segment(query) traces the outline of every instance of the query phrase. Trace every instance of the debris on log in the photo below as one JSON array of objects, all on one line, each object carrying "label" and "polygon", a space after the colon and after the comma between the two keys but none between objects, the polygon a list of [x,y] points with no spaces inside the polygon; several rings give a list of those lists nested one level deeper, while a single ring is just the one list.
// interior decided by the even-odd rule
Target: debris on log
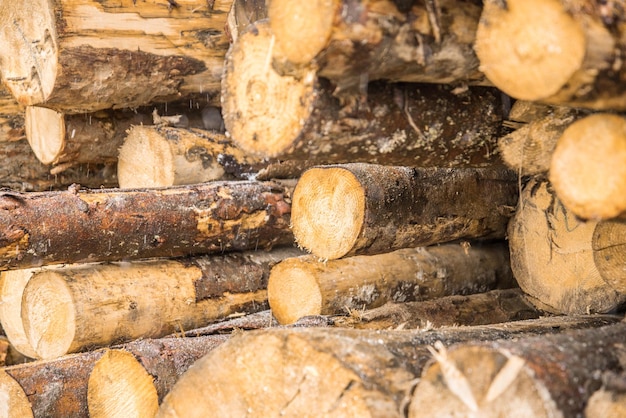
[{"label": "debris on log", "polygon": [[550,166],[550,180],[558,197],[568,209],[581,218],[594,220],[609,219],[619,216],[626,217],[626,118],[614,114],[598,113],[576,121],[567,128],[557,142]]},{"label": "debris on log", "polygon": [[222,86],[222,106],[227,130],[237,144],[245,151],[263,157],[302,160],[312,159],[320,163],[366,162],[391,165],[430,166],[485,166],[503,164],[497,152],[497,140],[500,136],[504,115],[502,96],[496,89],[484,87],[469,88],[462,92],[445,85],[370,83],[364,91],[343,100],[336,98],[329,83],[310,72],[301,77],[281,76],[273,70],[268,60],[273,39],[266,22],[257,22],[249,31],[241,35],[227,55]]},{"label": "debris on log", "polygon": [[388,302],[405,302],[427,300],[455,294],[467,294],[483,292],[498,287],[510,287],[514,282],[508,261],[508,250],[504,245],[476,246],[465,248],[457,244],[412,248],[376,255],[350,257],[322,262],[314,256],[305,256],[283,260],[272,268],[268,283],[268,300],[274,316],[281,324],[292,323],[305,316],[314,315],[329,315],[355,312],[378,307]]},{"label": "debris on log", "polygon": [[303,174],[295,188],[293,197],[292,226],[298,245],[321,258],[330,260],[352,255],[385,253],[396,249],[423,246],[459,240],[476,239],[504,239],[509,214],[517,203],[518,188],[515,173],[502,169],[439,169],[396,167],[356,163],[352,164],[322,166],[309,169]]},{"label": "debris on log", "polygon": [[548,182],[532,180],[523,189],[518,210],[509,225],[508,237],[511,254],[511,267],[518,284],[539,308],[556,313],[573,314],[583,314],[591,312],[611,312],[626,300],[626,276],[622,263],[618,269],[619,260],[612,260],[610,255],[624,248],[626,236],[626,223],[582,221],[564,207],[555,196]]},{"label": "debris on log", "polygon": [[570,0],[486,0],[477,30],[475,49],[480,62],[480,69],[492,83],[509,95],[518,99],[596,109],[626,110],[626,86],[623,81],[626,74],[621,58],[625,51],[622,28],[626,19],[624,6],[619,1],[601,5],[595,0],[574,1]]},{"label": "debris on log", "polygon": [[63,192],[33,193],[0,192],[0,270],[23,268],[52,264],[105,261],[116,261],[155,257],[173,257],[241,250],[263,249],[278,245],[291,245],[294,237],[289,229],[290,215],[289,190],[277,183],[264,183],[249,181],[234,181],[156,189],[119,190],[115,189],[93,191],[76,188]]}]

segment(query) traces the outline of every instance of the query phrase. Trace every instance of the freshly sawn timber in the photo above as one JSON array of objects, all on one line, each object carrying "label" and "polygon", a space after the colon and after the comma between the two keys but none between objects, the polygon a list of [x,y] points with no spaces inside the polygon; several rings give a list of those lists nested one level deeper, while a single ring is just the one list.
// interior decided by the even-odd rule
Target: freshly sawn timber
[{"label": "freshly sawn timber", "polygon": [[388,253],[369,256],[357,256],[323,262],[311,255],[283,260],[272,268],[268,284],[268,298],[273,314],[280,323],[291,323],[307,315],[328,315],[354,312],[378,307],[388,302],[405,302],[427,300],[455,294],[467,294],[483,292],[498,287],[512,286],[513,280],[508,259],[508,249],[503,245],[463,248],[459,243],[439,246],[403,249]]},{"label": "freshly sawn timber", "polygon": [[379,82],[366,85],[364,90],[341,100],[333,95],[333,89],[327,80],[320,79],[312,70],[300,77],[280,76],[268,62],[273,39],[266,22],[259,22],[239,37],[227,55],[222,86],[222,106],[226,128],[236,143],[245,151],[264,157],[275,157],[284,160],[313,160],[321,163],[367,162],[392,165],[429,166],[482,166],[498,164],[497,143],[504,115],[501,93],[492,88],[482,87],[457,90],[445,85],[394,84]]},{"label": "freshly sawn timber", "polygon": [[415,247],[466,239],[495,239],[504,237],[508,218],[517,202],[517,180],[515,174],[505,169],[450,169],[397,167],[355,163],[340,165],[321,166],[309,169],[303,174],[295,188],[293,197],[292,222],[294,235],[299,245],[322,259],[335,259],[350,255],[383,253],[402,248]]},{"label": "freshly sawn timber", "polygon": [[153,257],[169,257],[271,247],[275,245],[293,243],[293,236],[289,229],[290,205],[285,199],[289,191],[279,184],[248,181],[235,182],[217,182],[198,185],[157,189],[81,191],[76,188],[61,192],[21,193],[5,191],[0,193],[0,270],[64,263],[126,260]]},{"label": "freshly sawn timber", "polygon": [[479,327],[458,327],[436,330],[384,331],[315,328],[271,329],[237,335],[198,361],[183,375],[163,401],[156,417],[203,417],[208,410],[216,417],[247,416],[306,416],[314,406],[316,415],[347,416],[404,417],[412,390],[425,364],[430,358],[428,347],[438,341],[446,345],[478,338],[484,340],[515,338],[533,332],[540,334],[553,333],[572,327],[579,328],[619,321],[619,316],[606,320],[588,317],[548,318]]}]

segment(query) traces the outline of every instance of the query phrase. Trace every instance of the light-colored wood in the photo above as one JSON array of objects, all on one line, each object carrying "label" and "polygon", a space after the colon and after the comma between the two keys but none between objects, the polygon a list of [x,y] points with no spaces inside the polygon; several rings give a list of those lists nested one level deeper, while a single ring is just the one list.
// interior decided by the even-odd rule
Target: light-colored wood
[{"label": "light-colored wood", "polygon": [[447,296],[434,299],[414,302],[388,303],[380,307],[365,311],[354,312],[350,317],[334,319],[337,326],[347,326],[362,329],[413,329],[452,326],[471,326],[484,325],[538,318],[545,314],[530,303],[519,287],[509,289],[498,289],[476,294]]},{"label": "light-colored wood", "polygon": [[[8,367],[3,370],[19,383],[28,397],[27,401],[31,407],[35,417],[59,418],[83,418],[89,416],[88,405],[88,380],[96,362],[108,351],[102,349],[62,357],[54,360],[40,361]],[[146,339],[114,347],[116,349],[124,350],[135,356],[148,373],[155,378],[154,382],[160,401],[167,394],[181,375],[197,360],[228,339],[230,335],[212,335],[193,338],[169,338],[154,340]],[[10,392],[1,391],[0,398],[13,402]],[[117,379],[123,379],[123,374],[115,377]]]},{"label": "light-colored wood", "polygon": [[533,102],[517,101],[513,106],[509,115],[509,123],[516,125],[517,129],[498,140],[498,148],[502,158],[508,166],[522,176],[535,175],[546,176],[549,170],[553,153],[557,142],[567,127],[581,115],[581,110],[563,106],[553,106],[541,105]]},{"label": "light-colored wood", "polygon": [[[602,373],[619,367],[619,356],[623,351],[623,342],[626,331],[625,323],[600,328],[568,331],[561,334],[522,338],[512,341],[487,342],[482,344],[461,344],[448,350],[441,345],[431,352],[437,362],[425,369],[412,397],[408,417],[478,416],[487,418],[509,416],[524,418],[582,417],[587,402],[594,391],[600,386]],[[608,415],[595,415],[599,418]]]},{"label": "light-colored wood", "polygon": [[249,157],[236,147],[222,134],[209,131],[163,126],[134,126],[128,131],[125,141],[119,150],[118,173],[117,171],[120,188],[160,187],[201,183],[217,180],[252,177],[261,165],[260,161]]},{"label": "light-colored wood", "polygon": [[517,181],[513,173],[502,169],[430,169],[386,166],[357,163],[316,167],[306,171],[299,180],[293,194],[292,227],[298,245],[323,259],[334,259],[352,255],[385,253],[402,248],[422,246],[464,239],[491,238],[503,238],[510,212],[517,202]]},{"label": "light-colored wood", "polygon": [[33,418],[33,413],[29,401],[24,391],[17,381],[7,374],[4,370],[0,370],[0,393],[4,395],[0,404],[0,417],[5,418],[19,417],[22,418]]},{"label": "light-colored wood", "polygon": [[224,30],[227,14],[232,2],[228,0],[210,2],[197,0],[180,0],[169,2],[123,0],[119,1],[74,0],[52,1],[38,0],[34,2],[10,2],[5,4],[0,12],[1,27],[0,48],[5,52],[0,71],[7,87],[22,105],[41,105],[70,113],[79,113],[108,108],[138,107],[156,101],[172,101],[195,95],[209,95],[217,103],[223,58],[228,46]]},{"label": "light-colored wood", "polygon": [[273,63],[280,68],[285,66],[281,61],[288,61],[287,65],[293,67],[306,66],[316,68],[319,75],[333,81],[339,91],[359,88],[370,80],[384,79],[392,81],[442,83],[460,83],[489,84],[478,68],[479,63],[473,48],[481,7],[477,2],[460,0],[441,0],[434,2],[411,2],[403,7],[398,7],[399,3],[386,0],[368,1],[316,0],[272,0],[268,9],[269,20],[276,44]]},{"label": "light-colored wood", "polygon": [[480,68],[492,82],[504,92],[518,99],[536,101],[597,109],[626,109],[626,89],[623,82],[624,72],[621,57],[624,51],[622,38],[625,15],[621,2],[600,3],[594,0],[489,0],[484,2],[483,12],[477,31],[475,48],[480,62]]},{"label": "light-colored wood", "polygon": [[272,268],[268,283],[268,299],[273,314],[280,323],[292,323],[305,316],[312,315],[328,315],[355,312],[378,307],[388,302],[405,302],[427,300],[455,294],[465,294],[476,293],[513,283],[508,260],[508,249],[500,245],[464,248],[457,244],[399,250],[389,253],[370,256],[358,256],[324,262],[319,261],[315,256],[305,256],[283,260]]},{"label": "light-colored wood", "polygon": [[284,259],[301,254],[296,248],[287,248],[270,251],[248,252],[179,261],[173,260],[159,260],[89,265],[78,265],[36,273],[25,286],[21,308],[24,330],[38,358],[48,359],[83,350],[141,338],[155,338],[204,326],[211,322],[235,313],[256,312],[267,308],[267,282],[271,266]]},{"label": "light-colored wood", "polygon": [[590,397],[585,410],[585,418],[603,417],[610,418],[618,418],[626,416],[626,374],[623,372],[620,374],[613,372],[608,372],[603,375],[603,386],[599,389]]},{"label": "light-colored wood", "polygon": [[223,181],[196,185],[165,188],[124,190],[114,189],[88,191],[75,187],[63,192],[22,193],[0,192],[0,243],[0,270],[27,268],[44,265],[68,263],[127,260],[154,257],[170,257],[217,253],[236,250],[266,249],[279,245],[293,245],[293,236],[289,228],[290,218],[289,198],[292,188],[273,182],[237,181]]},{"label": "light-colored wood", "polygon": [[479,338],[485,340],[518,338],[526,333],[536,332],[540,334],[560,332],[577,322],[579,327],[585,322],[589,325],[592,317],[577,318],[570,317],[526,321],[479,327],[453,327],[437,330],[384,331],[314,328],[272,329],[239,334],[217,348],[196,363],[183,375],[163,401],[156,417],[204,417],[209,410],[214,417],[253,416],[342,416],[403,417],[413,389],[429,356],[428,346],[439,340],[445,345]]},{"label": "light-colored wood", "polygon": [[[626,277],[624,270],[610,269],[614,260],[604,260],[603,255],[610,255],[610,251],[605,254],[594,254],[606,248],[617,247],[623,248],[626,237],[626,223],[615,223],[608,225],[592,221],[583,222],[564,207],[555,196],[547,182],[531,180],[526,186],[520,198],[520,206],[510,223],[508,235],[511,252],[511,266],[515,277],[520,286],[540,308],[559,313],[572,314],[582,314],[590,312],[608,312],[613,310],[626,300],[626,293],[620,292],[626,289]],[[602,231],[602,240],[596,237],[598,228]],[[602,270],[609,271],[615,275],[604,275]]]},{"label": "light-colored wood", "polygon": [[90,418],[135,418],[152,417],[158,412],[158,397],[156,389],[153,383],[153,377],[149,375],[143,367],[132,354],[124,350],[107,350],[101,358],[96,362],[88,380],[87,401]]},{"label": "light-colored wood", "polygon": [[340,99],[334,96],[334,87],[311,71],[299,77],[281,76],[273,69],[268,58],[273,46],[273,38],[266,21],[255,24],[233,44],[226,58],[222,92],[222,101],[225,125],[233,139],[243,150],[260,156],[299,161],[313,160],[320,164],[329,163],[366,162],[390,165],[452,167],[501,165],[497,150],[497,140],[501,135],[503,116],[502,96],[496,89],[483,87],[470,88],[461,91],[442,85],[396,84],[381,82],[368,84],[362,92]]},{"label": "light-colored wood", "polygon": [[36,352],[30,344],[24,330],[21,313],[22,298],[24,290],[28,282],[33,275],[42,270],[40,267],[33,269],[24,269],[0,272],[0,321],[7,337],[16,350],[25,355],[31,358],[37,357]]},{"label": "light-colored wood", "polygon": [[616,217],[623,213],[626,217],[626,118],[612,114],[600,113],[585,117],[570,125],[558,140],[551,162],[550,171],[550,180],[558,197],[568,209],[581,218],[598,220]]}]

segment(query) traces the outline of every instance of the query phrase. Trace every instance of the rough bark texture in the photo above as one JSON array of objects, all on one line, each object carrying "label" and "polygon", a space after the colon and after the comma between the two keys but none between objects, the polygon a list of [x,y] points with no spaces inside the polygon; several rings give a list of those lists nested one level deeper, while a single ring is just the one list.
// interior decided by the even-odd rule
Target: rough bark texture
[{"label": "rough bark texture", "polygon": [[7,141],[15,141],[25,139],[24,120],[24,108],[17,103],[9,91],[0,82],[0,142]]},{"label": "rough bark texture", "polygon": [[601,386],[602,371],[623,371],[618,358],[624,355],[623,343],[626,332],[626,324],[622,323],[601,328],[571,331],[562,334],[487,343],[479,345],[462,345],[446,351],[444,347],[435,356],[437,363],[425,370],[413,395],[409,410],[409,417],[465,415],[473,414],[483,417],[513,416],[525,418],[556,417],[582,417],[585,406],[591,395]]},{"label": "rough bark texture", "polygon": [[568,126],[583,114],[581,110],[563,106],[551,106],[538,104],[533,102],[517,101],[513,106],[509,115],[508,124],[518,129],[498,140],[498,147],[501,157],[508,166],[522,176],[533,175],[546,177],[550,167],[551,159],[558,140]]},{"label": "rough bark texture", "polygon": [[[88,416],[87,394],[88,390],[88,380],[95,364],[108,350],[103,349],[80,354],[72,355],[49,361],[41,361],[4,368],[6,373],[17,381],[27,395],[35,417],[82,418]],[[150,374],[155,378],[154,383],[161,400],[191,364],[228,339],[230,336],[223,336],[209,336],[194,338],[172,338],[156,340],[143,340],[116,347],[127,351],[135,355]]]},{"label": "rough bark texture", "polygon": [[69,353],[144,338],[158,338],[173,333],[201,327],[235,313],[249,313],[267,309],[267,285],[270,268],[281,260],[301,254],[296,248],[284,248],[269,252],[261,251],[179,260],[153,260],[130,263],[92,264],[72,266],[35,273],[24,288],[21,304],[21,317],[25,333],[38,358],[50,359]]},{"label": "rough bark texture", "polygon": [[327,315],[356,312],[377,307],[389,302],[404,302],[433,299],[454,294],[469,294],[483,292],[496,287],[509,287],[514,283],[508,262],[508,249],[502,245],[495,245],[482,248],[467,248],[454,244],[435,247],[405,249],[372,256],[359,256],[322,262],[314,256],[306,256],[284,260],[272,268],[268,285],[268,299],[274,316],[282,323],[291,323],[307,315]]},{"label": "rough bark texture", "polygon": [[610,312],[626,300],[626,277],[622,266],[620,271],[618,267],[620,258],[612,258],[612,254],[617,253],[623,248],[626,235],[626,224],[615,222],[608,224],[589,221],[583,222],[565,208],[555,196],[548,183],[533,180],[526,185],[520,199],[520,205],[515,216],[510,222],[508,235],[511,252],[511,268],[520,286],[540,308],[559,313],[580,314],[591,312]]},{"label": "rough bark texture", "polygon": [[0,270],[29,267],[50,264],[80,262],[113,261],[153,257],[169,257],[271,247],[275,245],[293,243],[293,238],[289,226],[290,206],[285,195],[290,192],[276,183],[242,182],[216,182],[202,185],[156,189],[119,191],[114,189],[97,191],[76,191],[23,194],[4,191],[0,196]]},{"label": "rough bark texture", "polygon": [[305,416],[311,414],[313,404],[317,415],[340,416],[377,416],[394,417],[405,416],[404,409],[423,366],[431,358],[427,347],[440,340],[446,345],[478,338],[485,340],[514,338],[530,332],[553,333],[577,323],[579,327],[599,323],[591,317],[573,318],[551,319],[539,321],[522,321],[487,327],[459,327],[433,331],[377,331],[334,329],[288,329],[251,332],[233,338],[193,365],[166,397],[159,411],[158,417],[200,417],[211,411],[214,416]]},{"label": "rough bark texture", "polygon": [[47,108],[29,105],[26,109],[26,136],[35,154],[42,163],[54,165],[50,170],[54,173],[61,172],[74,165],[89,163],[94,164],[113,164],[117,162],[119,148],[124,142],[127,130],[133,125],[152,125],[155,120],[180,117],[175,126],[203,128],[201,102],[192,101],[188,102],[179,102],[133,109],[103,110],[88,114],[70,115]]},{"label": "rough bark texture", "polygon": [[605,2],[594,0],[489,0],[485,2],[476,37],[476,51],[481,63],[480,68],[493,83],[507,94],[520,99],[598,109],[626,109],[626,87],[623,82],[626,72],[622,59],[626,46],[624,39],[625,8],[621,2]]},{"label": "rough bark texture", "polygon": [[467,295],[456,295],[415,302],[389,303],[380,307],[362,312],[356,312],[354,316],[340,322],[341,325],[370,329],[411,329],[460,325],[465,326],[484,325],[538,318],[543,314],[527,300],[520,289],[498,289],[482,293]]},{"label": "rough bark texture", "polygon": [[495,239],[504,237],[508,215],[517,202],[517,182],[514,173],[501,169],[417,169],[356,163],[312,168],[303,174],[294,191],[292,221],[294,235],[299,245],[322,259],[334,259],[350,255],[383,253],[402,248],[422,246],[464,239]]},{"label": "rough bark texture", "polygon": [[202,183],[215,180],[251,178],[263,164],[259,161],[249,157],[222,134],[208,131],[164,126],[134,126],[129,130],[123,145],[119,150],[118,173],[119,184],[121,188],[156,187]]},{"label": "rough bark texture", "polygon": [[207,2],[183,0],[167,3],[158,2],[112,1],[38,0],[34,3],[14,2],[5,4],[0,15],[3,26],[0,47],[6,54],[0,69],[4,81],[18,101],[25,105],[41,105],[70,113],[77,113],[109,108],[136,107],[156,101],[170,101],[196,94],[217,97],[223,60],[228,44],[224,31],[227,13],[232,2],[227,0]]},{"label": "rough bark texture", "polygon": [[319,79],[312,70],[302,77],[279,76],[266,61],[273,39],[266,22],[258,22],[230,48],[226,61],[222,90],[222,103],[226,127],[235,142],[244,150],[265,157],[302,160],[314,159],[320,163],[335,162],[369,162],[392,165],[433,166],[477,166],[502,164],[497,153],[497,142],[505,112],[500,93],[493,88],[481,87],[459,91],[443,85],[393,84],[381,82],[369,84],[361,93],[340,100],[333,96],[332,88],[327,81]]},{"label": "rough bark texture", "polygon": [[274,57],[280,71],[284,60],[288,61],[288,66],[314,66],[320,76],[331,79],[340,90],[358,88],[369,80],[385,79],[392,81],[428,82],[435,83],[489,83],[478,69],[479,62],[472,48],[481,11],[481,3],[473,0],[442,0],[434,2],[410,2],[406,7],[392,1],[356,1],[328,0],[308,1],[272,0],[268,11],[271,28],[276,40]]},{"label": "rough bark texture", "polygon": [[570,125],[559,139],[551,161],[550,172],[550,180],[558,197],[568,209],[581,218],[598,220],[612,218],[618,216],[626,217],[626,118],[614,114],[598,113],[581,119]]},{"label": "rough bark texture", "polygon": [[0,186],[18,191],[35,191],[56,190],[65,188],[72,184],[80,184],[86,187],[96,188],[117,186],[117,179],[114,165],[90,164],[82,164],[71,168],[59,174],[51,174],[49,167],[41,163],[36,157],[26,139],[12,141],[0,141],[0,181]]}]

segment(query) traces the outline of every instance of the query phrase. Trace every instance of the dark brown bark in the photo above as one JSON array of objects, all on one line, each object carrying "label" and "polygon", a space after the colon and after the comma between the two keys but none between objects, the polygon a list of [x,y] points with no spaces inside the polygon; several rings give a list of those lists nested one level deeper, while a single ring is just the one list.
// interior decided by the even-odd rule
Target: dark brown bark
[{"label": "dark brown bark", "polygon": [[8,90],[0,82],[0,142],[7,141],[15,141],[25,139],[24,122],[24,111],[23,107],[19,105]]},{"label": "dark brown bark", "polygon": [[319,164],[333,162],[367,162],[392,165],[429,166],[480,166],[503,164],[497,153],[497,139],[500,135],[504,112],[501,94],[494,89],[483,87],[455,90],[448,86],[435,85],[372,83],[362,92],[340,100],[334,96],[329,82],[319,79],[312,71],[300,78],[279,75],[265,63],[272,37],[266,22],[257,22],[249,31],[243,34],[231,48],[227,57],[222,88],[222,99],[225,124],[234,141],[244,150],[265,157],[275,157],[284,160],[316,160]]},{"label": "dark brown bark", "polygon": [[422,246],[464,239],[496,239],[504,237],[507,221],[517,201],[517,180],[515,174],[503,169],[417,169],[356,163],[312,168],[303,174],[294,191],[292,221],[294,234],[299,245],[323,259],[334,259],[349,255],[382,253],[401,248]]},{"label": "dark brown bark", "polygon": [[0,224],[3,228],[0,233],[0,270],[61,263],[104,261],[158,257],[169,257],[271,247],[275,245],[293,243],[289,225],[290,205],[285,200],[288,190],[275,183],[241,182],[217,182],[203,185],[158,189],[120,191],[114,189],[98,191],[73,191],[27,194],[4,192],[0,197]]}]

